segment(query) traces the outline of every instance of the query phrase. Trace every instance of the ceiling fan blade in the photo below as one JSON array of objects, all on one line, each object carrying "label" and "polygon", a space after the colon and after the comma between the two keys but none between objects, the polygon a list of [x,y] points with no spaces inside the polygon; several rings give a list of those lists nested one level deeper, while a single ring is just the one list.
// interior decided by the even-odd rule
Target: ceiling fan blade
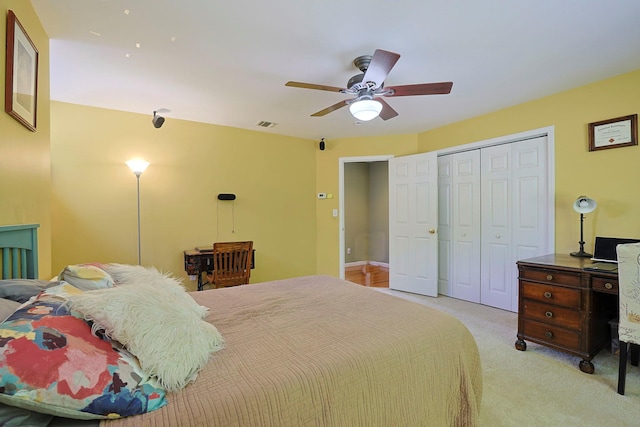
[{"label": "ceiling fan blade", "polygon": [[400,57],[399,54],[379,49],[376,49],[362,81],[363,83],[370,82],[374,82],[376,88],[381,86],[385,79]]},{"label": "ceiling fan blade", "polygon": [[453,82],[441,82],[437,83],[431,83],[385,87],[385,90],[393,89],[393,94],[383,95],[389,97],[405,96],[424,95],[447,94],[451,93]]},{"label": "ceiling fan blade", "polygon": [[379,116],[381,118],[384,120],[388,120],[394,117],[398,116],[398,113],[385,101],[381,98],[376,98],[376,101],[379,101],[383,106],[383,107]]},{"label": "ceiling fan blade", "polygon": [[323,116],[329,113],[345,106],[346,106],[349,100],[343,100],[333,105],[315,113],[310,116],[314,117],[318,117]]},{"label": "ceiling fan blade", "polygon": [[290,81],[285,84],[285,86],[303,88],[308,89],[312,89],[328,91],[335,92],[340,92],[345,89],[341,88],[330,86],[314,84],[298,82]]}]

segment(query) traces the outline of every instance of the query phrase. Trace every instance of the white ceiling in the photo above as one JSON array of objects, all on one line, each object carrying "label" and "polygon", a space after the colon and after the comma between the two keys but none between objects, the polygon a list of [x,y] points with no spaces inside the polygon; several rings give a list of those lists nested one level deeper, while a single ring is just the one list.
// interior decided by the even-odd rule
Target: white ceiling
[{"label": "white ceiling", "polygon": [[[640,1],[634,0],[354,0],[30,0],[51,40],[51,98],[58,101],[147,114],[159,109],[169,109],[162,131],[174,118],[314,139],[393,134],[416,133],[562,91],[640,68]],[[396,118],[356,124],[346,107],[319,118],[309,116],[348,97],[340,93],[285,87],[288,80],[344,87],[348,79],[359,72],[351,63],[357,56],[371,54],[378,48],[402,54],[384,83],[388,86],[446,81],[453,81],[452,94],[387,98],[387,102],[400,114]],[[256,126],[259,121],[276,122],[277,126],[267,129]]]}]

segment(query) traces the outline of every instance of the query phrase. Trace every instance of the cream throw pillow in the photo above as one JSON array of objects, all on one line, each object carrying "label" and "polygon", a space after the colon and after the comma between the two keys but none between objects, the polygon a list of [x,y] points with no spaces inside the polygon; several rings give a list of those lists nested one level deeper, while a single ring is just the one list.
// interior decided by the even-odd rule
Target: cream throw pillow
[{"label": "cream throw pillow", "polygon": [[162,273],[154,267],[147,267],[136,265],[129,265],[123,264],[112,263],[101,266],[113,279],[116,285],[121,286],[136,285],[144,283],[159,287],[164,287],[168,291],[172,293],[183,307],[191,310],[203,319],[207,316],[208,308],[197,304],[185,291],[180,280],[167,273]]},{"label": "cream throw pillow", "polygon": [[169,391],[177,391],[196,379],[197,374],[207,362],[210,354],[223,348],[224,339],[213,325],[203,320],[190,304],[184,304],[185,298],[191,300],[191,304],[199,307],[187,293],[182,291],[179,299],[174,289],[154,283],[137,283],[132,286],[118,286],[111,288],[85,292],[69,298],[71,309],[81,314],[86,320],[94,322],[93,330],[103,329],[108,337],[118,341],[137,357],[144,372],[157,377],[159,382]]}]

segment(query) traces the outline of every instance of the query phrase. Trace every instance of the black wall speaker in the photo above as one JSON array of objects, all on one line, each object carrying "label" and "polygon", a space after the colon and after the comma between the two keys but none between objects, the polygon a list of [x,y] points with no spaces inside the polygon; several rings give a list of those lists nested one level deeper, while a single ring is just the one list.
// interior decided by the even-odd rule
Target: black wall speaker
[{"label": "black wall speaker", "polygon": [[321,151],[325,150],[325,143],[324,138],[322,138],[319,144],[319,148]]},{"label": "black wall speaker", "polygon": [[219,194],[218,195],[218,199],[221,200],[234,200],[236,199],[236,195],[234,194],[225,193],[221,193]]}]

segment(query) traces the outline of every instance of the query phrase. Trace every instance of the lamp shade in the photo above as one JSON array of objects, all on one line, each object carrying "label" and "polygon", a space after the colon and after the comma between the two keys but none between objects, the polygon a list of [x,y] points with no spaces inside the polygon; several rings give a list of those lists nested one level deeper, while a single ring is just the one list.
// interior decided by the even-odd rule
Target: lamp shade
[{"label": "lamp shade", "polygon": [[351,113],[357,120],[364,121],[369,121],[373,119],[379,115],[382,109],[382,104],[378,101],[371,99],[364,99],[351,103],[349,108]]},{"label": "lamp shade", "polygon": [[149,165],[150,163],[144,160],[140,159],[133,159],[126,162],[127,165],[131,170],[134,174],[138,175],[143,173]]},{"label": "lamp shade", "polygon": [[583,214],[589,213],[593,211],[597,206],[596,201],[585,196],[581,196],[576,199],[573,205],[573,209],[577,212]]}]

